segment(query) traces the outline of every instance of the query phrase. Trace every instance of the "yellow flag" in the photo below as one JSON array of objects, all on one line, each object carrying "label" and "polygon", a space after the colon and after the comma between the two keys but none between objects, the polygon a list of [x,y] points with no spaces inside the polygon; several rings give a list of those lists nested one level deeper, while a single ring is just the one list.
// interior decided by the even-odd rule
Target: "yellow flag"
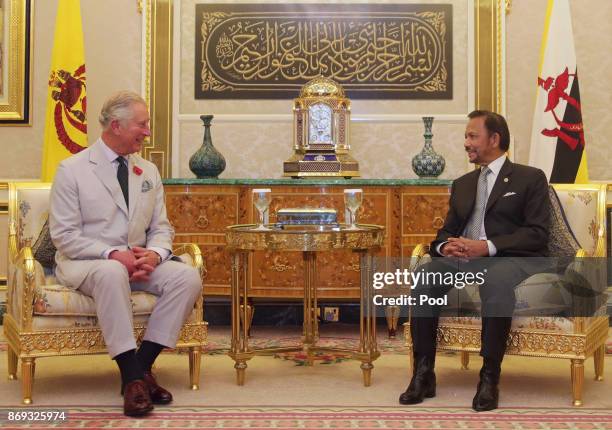
[{"label": "yellow flag", "polygon": [[59,0],[56,21],[55,35],[48,86],[47,106],[41,180],[46,181],[52,181],[57,167],[61,160],[84,149],[87,145],[86,102],[86,79],[82,28],[80,8],[80,0]]}]

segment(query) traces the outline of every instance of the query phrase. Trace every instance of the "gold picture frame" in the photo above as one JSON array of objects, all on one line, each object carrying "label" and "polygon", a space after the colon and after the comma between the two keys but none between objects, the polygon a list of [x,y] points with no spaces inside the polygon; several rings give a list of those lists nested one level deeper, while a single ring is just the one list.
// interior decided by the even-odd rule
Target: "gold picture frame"
[{"label": "gold picture frame", "polygon": [[0,126],[24,126],[31,125],[30,111],[31,107],[31,66],[32,40],[31,36],[32,6],[32,0],[0,0]]}]

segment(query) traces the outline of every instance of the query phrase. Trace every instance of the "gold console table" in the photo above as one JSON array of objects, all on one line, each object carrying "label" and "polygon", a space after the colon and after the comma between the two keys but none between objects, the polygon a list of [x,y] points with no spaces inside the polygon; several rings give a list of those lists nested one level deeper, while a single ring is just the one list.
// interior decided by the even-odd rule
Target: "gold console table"
[{"label": "gold console table", "polygon": [[[350,229],[345,225],[335,228],[310,227],[282,229],[269,225],[267,230],[258,230],[254,224],[228,226],[226,232],[227,247],[231,254],[231,290],[232,336],[229,356],[234,360],[237,373],[237,385],[244,385],[247,361],[256,355],[267,355],[278,352],[304,350],[308,357],[308,361],[312,366],[314,353],[322,351],[348,353],[352,358],[362,362],[361,366],[365,386],[370,386],[371,379],[372,362],[380,356],[376,340],[376,319],[373,309],[371,281],[373,268],[373,254],[384,242],[384,226],[359,224],[356,229]],[[289,251],[301,251],[304,264],[304,291],[303,300],[304,314],[302,347],[253,349],[248,344],[249,253],[262,250],[282,252]],[[360,335],[359,348],[355,350],[329,347],[316,346],[319,337],[317,317],[317,279],[316,262],[317,252],[337,250],[350,250],[360,254],[360,280],[361,303],[360,310]]]}]

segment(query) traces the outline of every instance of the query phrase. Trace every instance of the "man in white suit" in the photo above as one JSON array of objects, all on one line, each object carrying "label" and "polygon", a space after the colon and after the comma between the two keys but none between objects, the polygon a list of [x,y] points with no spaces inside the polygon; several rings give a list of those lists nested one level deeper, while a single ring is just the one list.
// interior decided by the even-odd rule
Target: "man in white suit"
[{"label": "man in white suit", "polygon": [[[149,116],[145,102],[137,93],[119,92],[110,97],[104,104],[99,119],[103,131],[101,137],[92,146],[65,160],[59,166],[52,188],[50,206],[50,233],[56,248],[56,277],[63,284],[94,298],[98,318],[109,353],[120,368],[124,398],[124,414],[132,416],[145,415],[153,409],[153,404],[166,404],[172,402],[172,394],[158,385],[151,371],[152,364],[164,347],[175,347],[181,326],[190,314],[202,290],[201,280],[197,270],[170,257],[174,232],[167,218],[161,179],[156,166],[138,155],[144,139],[150,135]],[[133,334],[131,290],[147,291],[159,297],[150,316],[143,342],[138,350]]]}]

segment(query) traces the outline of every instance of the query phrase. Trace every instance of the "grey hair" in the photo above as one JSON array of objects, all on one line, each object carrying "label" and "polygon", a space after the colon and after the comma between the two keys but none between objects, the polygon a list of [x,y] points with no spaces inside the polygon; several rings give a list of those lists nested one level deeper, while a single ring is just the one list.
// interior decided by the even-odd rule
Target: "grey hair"
[{"label": "grey hair", "polygon": [[137,93],[129,91],[119,91],[110,96],[104,103],[99,116],[99,122],[103,129],[107,129],[113,120],[117,120],[124,122],[132,118],[133,114],[131,107],[133,104],[140,103],[146,105],[145,100]]}]

